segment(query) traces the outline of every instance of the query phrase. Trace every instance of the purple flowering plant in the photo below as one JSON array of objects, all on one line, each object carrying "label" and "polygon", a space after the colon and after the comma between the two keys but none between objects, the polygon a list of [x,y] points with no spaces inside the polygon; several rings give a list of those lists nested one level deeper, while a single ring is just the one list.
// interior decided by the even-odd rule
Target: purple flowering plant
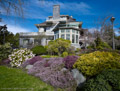
[{"label": "purple flowering plant", "polygon": [[32,58],[28,60],[27,60],[24,62],[23,63],[21,66],[24,68],[25,67],[28,65],[33,65],[35,62],[40,61],[43,59],[43,58],[39,56],[36,56]]},{"label": "purple flowering plant", "polygon": [[78,57],[79,56],[68,56],[64,58],[65,67],[69,69],[72,69],[73,68],[73,64],[77,61]]},{"label": "purple flowering plant", "polygon": [[67,88],[75,86],[76,83],[70,71],[68,70],[61,70],[65,67],[64,66],[63,58],[50,58],[48,62],[48,59],[43,59],[42,61],[38,61],[34,64],[32,68],[28,70],[28,74],[30,74],[39,78],[45,82],[49,84],[50,84],[56,88]]}]

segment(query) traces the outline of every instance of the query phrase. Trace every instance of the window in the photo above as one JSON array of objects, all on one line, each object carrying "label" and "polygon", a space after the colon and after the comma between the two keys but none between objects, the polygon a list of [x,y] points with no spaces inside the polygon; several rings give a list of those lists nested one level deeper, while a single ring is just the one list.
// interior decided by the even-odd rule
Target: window
[{"label": "window", "polygon": [[61,33],[64,33],[65,31],[66,30],[61,30]]},{"label": "window", "polygon": [[75,30],[72,30],[72,33],[75,33]]},{"label": "window", "polygon": [[28,45],[29,41],[29,39],[24,39],[23,42],[24,45]]},{"label": "window", "polygon": [[59,33],[59,31],[55,31],[55,34]]},{"label": "window", "polygon": [[61,34],[61,38],[64,39],[65,39],[65,35],[63,34]]},{"label": "window", "polygon": [[76,43],[78,43],[78,35],[76,35]]},{"label": "window", "polygon": [[66,34],[66,40],[70,40],[70,34]]},{"label": "window", "polygon": [[77,34],[80,32],[76,31]]},{"label": "window", "polygon": [[56,34],[54,37],[56,41]]},{"label": "window", "polygon": [[71,30],[66,30],[66,33],[69,33],[70,31]]},{"label": "window", "polygon": [[59,34],[57,34],[56,37],[57,40],[59,38]]},{"label": "window", "polygon": [[72,43],[75,43],[75,36],[76,35],[72,34]]}]

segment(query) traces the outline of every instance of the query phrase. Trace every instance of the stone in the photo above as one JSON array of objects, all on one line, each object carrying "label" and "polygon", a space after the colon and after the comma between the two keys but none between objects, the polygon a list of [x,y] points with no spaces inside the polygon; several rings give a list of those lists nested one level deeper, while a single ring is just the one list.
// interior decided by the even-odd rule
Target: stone
[{"label": "stone", "polygon": [[34,66],[32,65],[27,65],[26,68],[27,69],[29,70],[30,69]]},{"label": "stone", "polygon": [[67,69],[66,68],[62,68],[61,71],[67,71]]},{"label": "stone", "polygon": [[81,72],[78,71],[80,70],[74,69],[72,70],[73,78],[75,78],[76,81],[78,86],[81,87],[86,80],[86,79]]}]

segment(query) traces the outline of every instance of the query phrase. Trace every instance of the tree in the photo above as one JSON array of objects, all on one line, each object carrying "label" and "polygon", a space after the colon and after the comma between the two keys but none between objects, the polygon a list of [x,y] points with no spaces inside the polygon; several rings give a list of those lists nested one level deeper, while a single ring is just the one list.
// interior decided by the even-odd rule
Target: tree
[{"label": "tree", "polygon": [[14,48],[18,48],[19,46],[19,33],[16,33],[13,38],[12,47]]},{"label": "tree", "polygon": [[12,46],[13,47],[19,47],[19,34],[18,33],[14,35],[13,33],[8,31],[7,29],[6,31],[2,32],[4,31],[0,31],[0,45],[4,45],[2,44],[9,42]]},{"label": "tree", "polygon": [[102,41],[100,37],[98,37],[94,40],[94,44],[90,44],[92,45],[87,47],[90,48],[91,48],[99,50],[107,49],[111,49],[111,48],[107,43]]},{"label": "tree", "polygon": [[[94,38],[100,37],[100,39],[102,39],[103,42],[105,42],[108,44],[112,47],[112,44],[113,43],[112,40],[114,40],[112,38],[113,37],[113,33],[115,33],[113,32],[112,25],[110,21],[111,16],[107,16],[107,17],[97,20],[97,23],[95,23],[96,24],[96,29],[95,32],[93,33]],[[115,42],[117,42],[116,39]],[[100,28],[98,29],[98,27]],[[116,25],[116,24],[115,25]],[[114,31],[115,31],[115,30]]]},{"label": "tree", "polygon": [[60,38],[49,42],[48,45],[48,49],[47,47],[48,52],[52,54],[55,53],[57,53],[60,57],[61,55],[64,51],[67,51],[67,48],[70,47],[71,41],[69,40],[67,40]]}]

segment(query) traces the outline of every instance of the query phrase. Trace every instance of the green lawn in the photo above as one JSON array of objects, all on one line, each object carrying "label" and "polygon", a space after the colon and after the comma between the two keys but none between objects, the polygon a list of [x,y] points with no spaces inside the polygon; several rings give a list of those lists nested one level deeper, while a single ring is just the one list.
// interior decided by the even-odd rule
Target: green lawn
[{"label": "green lawn", "polygon": [[51,86],[43,82],[37,78],[34,77],[27,74],[20,69],[10,68],[4,66],[0,66],[0,91],[54,91],[54,88]]}]

